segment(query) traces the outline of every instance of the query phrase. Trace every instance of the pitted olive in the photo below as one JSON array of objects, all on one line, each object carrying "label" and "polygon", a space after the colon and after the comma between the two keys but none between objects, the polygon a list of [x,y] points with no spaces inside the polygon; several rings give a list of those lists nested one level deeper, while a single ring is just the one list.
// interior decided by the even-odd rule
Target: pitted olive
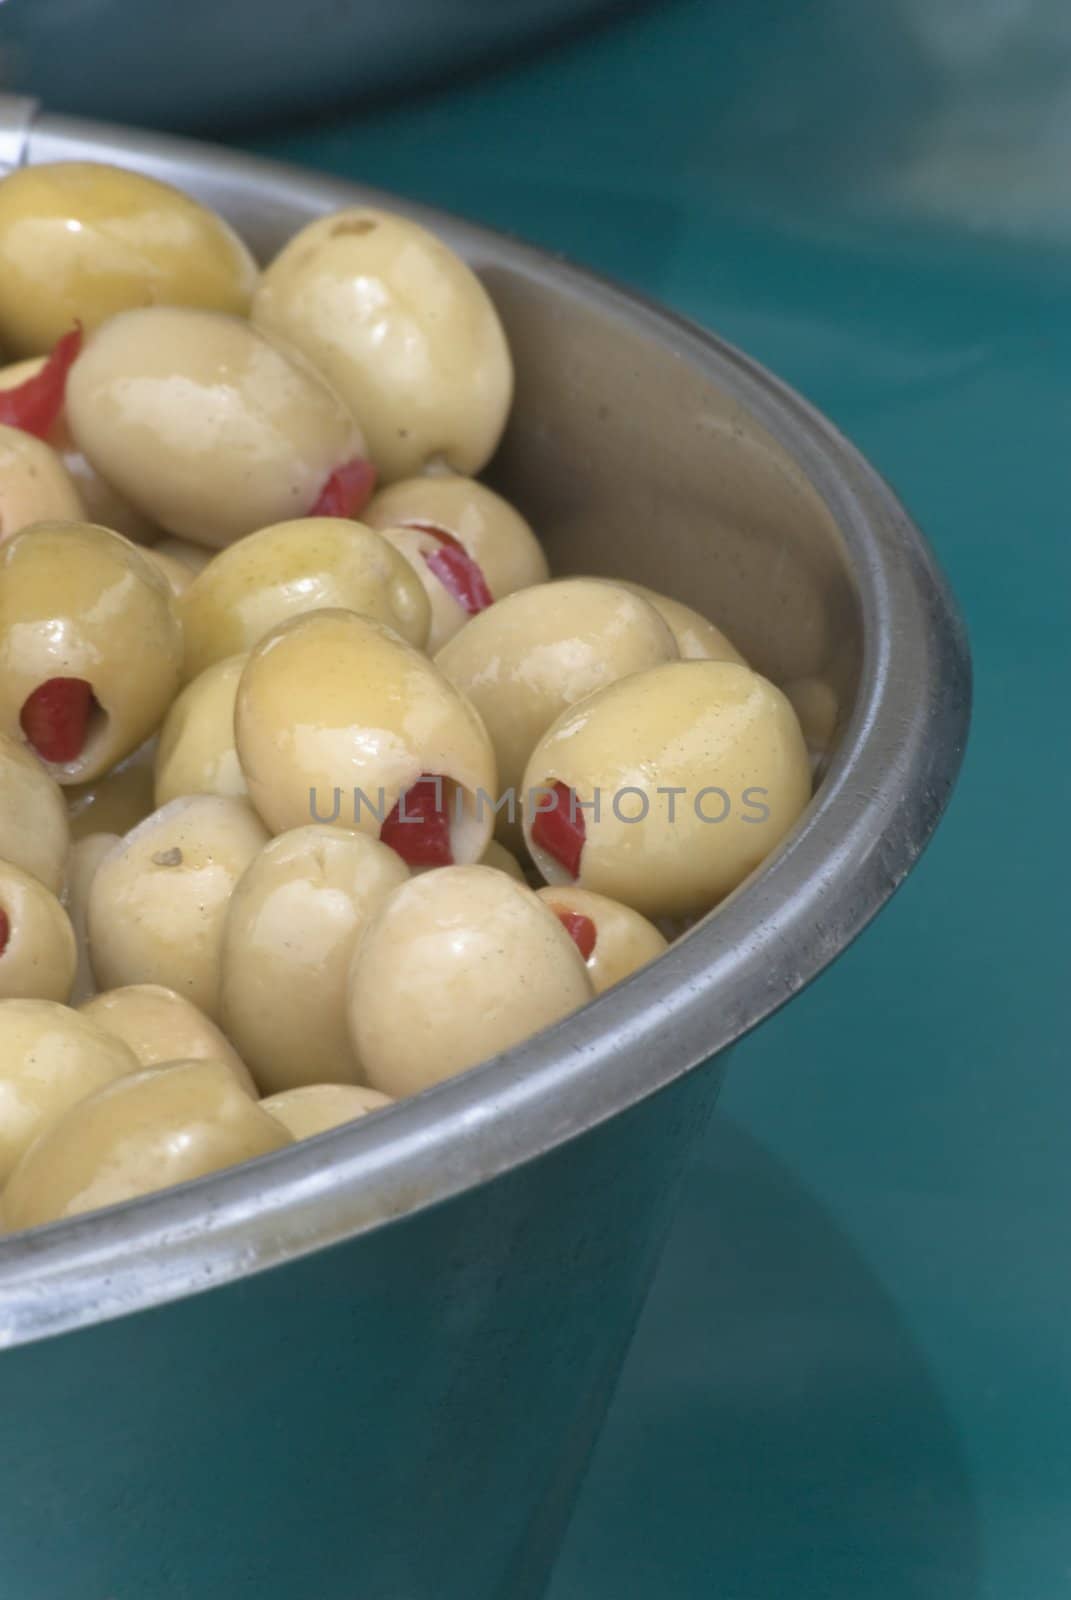
[{"label": "pitted olive", "polygon": [[5,1218],[10,1228],[29,1228],[137,1198],[286,1147],[293,1142],[287,1130],[248,1094],[229,1065],[216,1060],[191,1060],[142,1069],[79,1102],[53,1124],[25,1155],[13,1172],[4,1195]]},{"label": "pitted olive", "polygon": [[478,860],[490,839],[496,782],[494,758],[488,734],[473,707],[424,656],[383,625],[351,612],[332,610],[306,614],[278,627],[253,650],[240,681],[235,716],[236,747],[252,800],[270,828],[278,832],[317,821],[358,828],[388,842],[413,866]]},{"label": "pitted olive", "polygon": [[90,331],[122,310],[154,304],[184,305],[244,314],[257,280],[257,268],[246,247],[223,219],[177,189],[145,175],[111,165],[85,162],[61,162],[17,167],[0,182],[0,344],[17,355],[45,353],[75,322]]},{"label": "pitted olive", "polygon": [[498,443],[512,399],[513,377],[510,352],[494,306],[476,276],[440,239],[410,220],[372,207],[359,207],[313,221],[292,238],[263,274],[253,300],[253,323],[300,348],[344,398],[367,432],[372,459],[385,480],[395,480],[441,462],[458,472],[475,473],[484,466]]},{"label": "pitted olive", "polygon": [[796,716],[784,695],[763,677],[733,662],[691,661],[669,663],[617,681],[574,705],[556,721],[533,750],[524,778],[526,840],[539,869],[552,884],[571,882],[625,903],[649,917],[701,915],[736,887],[780,842],[810,799],[811,781],[807,751]]},{"label": "pitted olive", "polygon": [[180,682],[183,643],[174,600],[165,580],[142,551],[117,534],[89,524],[38,523],[0,546],[0,731],[27,743],[61,784],[81,784],[101,776],[139,746],[160,722]]},{"label": "pitted olive", "polygon": [[158,307],[121,313],[97,332],[73,366],[67,383],[67,413],[74,440],[96,469],[139,510],[166,531],[204,545],[222,547],[259,528],[311,513],[336,471],[364,455],[363,436],[341,399],[298,356],[272,342],[240,319],[205,311]]}]

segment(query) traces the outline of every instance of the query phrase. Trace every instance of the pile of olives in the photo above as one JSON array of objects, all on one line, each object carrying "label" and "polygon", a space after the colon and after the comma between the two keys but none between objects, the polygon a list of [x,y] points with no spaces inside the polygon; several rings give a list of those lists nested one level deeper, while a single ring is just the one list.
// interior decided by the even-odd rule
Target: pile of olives
[{"label": "pile of olives", "polygon": [[11,364],[0,373],[0,1182],[3,1227],[11,1231],[72,1216],[209,1173],[375,1111],[504,1051],[625,979],[744,880],[791,828],[811,796],[812,753],[830,735],[819,714],[805,736],[789,698],[749,666],[719,628],[684,604],[626,581],[551,576],[541,544],[521,512],[475,478],[493,454],[512,404],[511,352],[493,304],[470,268],[423,226],[361,206],[311,222],[262,271],[229,225],[191,198],[142,175],[98,164],[22,168],[0,181],[0,345]]}]

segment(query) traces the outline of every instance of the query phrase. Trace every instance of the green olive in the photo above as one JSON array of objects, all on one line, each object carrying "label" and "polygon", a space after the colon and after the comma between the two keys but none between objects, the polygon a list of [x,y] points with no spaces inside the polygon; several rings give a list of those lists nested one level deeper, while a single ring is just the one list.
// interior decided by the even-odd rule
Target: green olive
[{"label": "green olive", "polygon": [[259,530],[219,553],[196,579],[183,598],[181,609],[185,635],[187,675],[192,677],[220,659],[251,649],[268,631],[294,615],[333,607],[360,612],[391,627],[411,644],[421,648],[427,640],[430,609],[424,590],[407,561],[379,534],[360,523],[338,518],[307,518]]},{"label": "green olive", "polygon": [[365,206],[322,218],[301,229],[263,273],[253,301],[253,322],[300,348],[338,391],[366,430],[373,462],[387,482],[421,472],[430,464],[444,463],[457,472],[478,473],[498,444],[512,398],[513,378],[509,349],[494,306],[474,273],[438,237],[403,217]]},{"label": "green olive", "polygon": [[426,658],[381,624],[351,612],[328,610],[301,615],[273,631],[252,652],[240,682],[235,715],[236,745],[252,801],[273,832],[328,820],[375,835],[405,792],[426,774],[442,779],[442,805],[449,818],[451,848],[454,861],[478,861],[490,837],[496,781],[493,752],[486,730],[470,704]]},{"label": "green olive", "polygon": [[38,879],[0,859],[0,999],[13,998],[68,1001],[76,972],[76,940],[70,920],[59,901]]},{"label": "green olive", "polygon": [[174,800],[141,823],[103,860],[94,875],[89,894],[88,917],[90,952],[98,986],[108,989],[146,983],[161,984],[178,992],[214,1020],[219,1014],[220,956],[227,905],[236,883],[269,836],[246,801],[211,795],[197,795]]},{"label": "green olive", "polygon": [[83,521],[85,510],[76,487],[59,456],[48,444],[21,429],[0,425],[0,541],[7,539],[22,529],[42,521]]},{"label": "green olive", "polygon": [[204,545],[222,547],[260,528],[308,514],[336,468],[365,454],[363,438],[344,403],[298,355],[283,349],[238,318],[205,311],[158,307],[121,313],[97,332],[72,367],[67,384],[67,412],[74,439],[95,468],[146,516],[168,532]]},{"label": "green olive", "polygon": [[246,797],[247,788],[235,748],[234,715],[238,687],[248,656],[243,654],[217,661],[191,681],[173,703],[161,729],[155,760],[155,806],[160,807],[181,796],[204,793],[236,797]]},{"label": "green olive", "polygon": [[523,778],[526,841],[541,872],[554,885],[572,881],[572,871],[541,838],[540,812],[553,809],[544,802],[559,783],[576,798],[562,806],[582,819],[583,835],[576,884],[632,907],[649,918],[702,914],[733,890],[774,849],[798,818],[811,795],[810,766],[798,720],[783,693],[761,676],[734,662],[675,661],[618,680],[564,711],[535,747]]},{"label": "green olive", "polygon": [[79,1006],[97,991],[90,958],[88,934],[88,905],[91,886],[98,867],[120,841],[118,834],[102,832],[88,834],[72,843],[68,864],[65,904],[75,936],[77,952],[77,964],[70,997],[71,1006]]},{"label": "green olive", "polygon": [[795,710],[806,740],[813,766],[816,770],[825,762],[833,748],[840,719],[840,707],[837,694],[832,684],[825,677],[809,676],[784,684],[784,692]]},{"label": "green olive", "polygon": [[[668,947],[667,940],[655,926],[632,908],[590,891],[564,885],[538,889],[539,898],[553,910],[580,946],[595,992],[601,994],[662,954]],[[581,939],[574,931],[575,919],[587,924],[587,939],[593,942],[590,951],[585,953]]]},{"label": "green olive", "polygon": [[[65,471],[65,477],[57,480],[54,467],[49,468],[48,481],[58,483],[68,506],[72,488],[81,509],[72,512],[61,508],[38,510],[34,516],[25,516],[23,525],[36,520],[66,519],[85,520],[111,529],[140,544],[152,544],[159,536],[159,530],[128,503],[92,468],[71,437],[65,413],[62,409],[47,436],[47,444],[60,460]],[[16,363],[0,370],[0,392],[15,387],[36,376],[44,368],[46,358],[40,357]],[[19,480],[19,473],[4,465],[0,470],[3,488],[0,492],[0,503]],[[15,521],[10,514],[5,518],[0,504],[0,537],[4,536],[5,524]],[[13,525],[5,527],[7,534],[15,530]]]},{"label": "green olive", "polygon": [[158,304],[190,306],[236,313],[247,312],[258,272],[249,251],[222,218],[171,186],[135,172],[104,164],[66,162],[19,167],[0,181],[0,343],[17,355],[45,354],[77,321],[89,332],[127,308]]},{"label": "green olive", "polygon": [[476,567],[492,600],[499,600],[517,590],[547,581],[550,575],[545,555],[529,524],[509,502],[473,478],[452,474],[438,474],[395,482],[375,496],[363,514],[368,524],[378,529],[408,559],[426,591],[431,607],[431,624],[426,649],[433,655],[467,623],[470,613],[440,575],[445,539],[457,542]]},{"label": "green olive", "polygon": [[492,840],[488,845],[481,859],[481,864],[503,872],[519,883],[527,884],[524,872],[515,855],[496,840]]},{"label": "green olive", "polygon": [[[80,784],[101,776],[139,746],[158,725],[179,685],[183,650],[181,628],[169,586],[144,553],[120,535],[85,523],[38,523],[0,546],[0,731],[27,741],[61,784]],[[58,727],[52,695],[58,685],[60,705],[77,713]]]},{"label": "green olive", "polygon": [[143,1069],[87,1097],[56,1121],[19,1162],[4,1193],[4,1213],[9,1230],[29,1228],[137,1198],[289,1146],[293,1141],[286,1129],[248,1094],[228,1064],[213,1060],[189,1060]]},{"label": "green olive", "polygon": [[163,985],[141,984],[113,989],[97,994],[80,1005],[79,1012],[128,1046],[143,1069],[178,1060],[215,1060],[229,1066],[247,1093],[256,1098],[256,1086],[246,1066],[221,1030],[189,1001]]},{"label": "green olive", "polygon": [[48,1000],[0,999],[0,1185],[5,1183],[19,1158],[32,1142],[74,1104],[115,1079],[137,1070],[137,1062],[127,1046],[63,1004]]},{"label": "green olive", "polygon": [[251,1068],[262,1091],[269,1094],[312,1082],[359,1082],[360,1074],[346,1028],[347,977],[353,950],[368,922],[393,890],[408,879],[408,869],[394,851],[363,833],[326,826],[307,826],[279,835],[258,854],[240,880],[228,908],[222,947],[222,1020],[226,1031]]},{"label": "green olive", "polygon": [[744,658],[724,633],[712,622],[692,607],[631,581],[615,578],[615,582],[646,599],[658,612],[674,634],[681,659],[724,660],[747,666]]},{"label": "green olive", "polygon": [[154,545],[154,553],[166,556],[182,563],[195,577],[215,556],[214,550],[185,539],[172,536],[168,536],[158,540]]},{"label": "green olive", "polygon": [[146,557],[164,577],[177,601],[183,596],[194,581],[195,574],[185,563],[168,553],[154,547],[146,550]]},{"label": "green olive", "polygon": [[14,737],[0,732],[0,857],[37,877],[54,893],[58,894],[63,885],[70,838],[70,832],[63,791],[32,751]]},{"label": "green olive", "polygon": [[677,645],[669,628],[649,602],[618,585],[600,580],[575,578],[524,588],[475,616],[435,657],[436,665],[470,700],[483,720],[494,745],[499,781],[504,795],[514,795],[513,817],[508,804],[498,814],[495,831],[507,844],[520,845],[520,790],[527,762],[538,740],[568,706],[618,678],[676,659]]},{"label": "green olive", "polygon": [[583,1005],[594,994],[581,956],[557,917],[531,891],[496,869],[479,866],[441,868],[413,878],[392,893],[357,945],[350,981],[349,1016],[352,1039],[369,1084],[395,1097],[412,1094],[513,1046]]},{"label": "green olive", "polygon": [[349,1083],[321,1083],[302,1086],[269,1096],[261,1102],[262,1108],[283,1125],[295,1139],[306,1139],[359,1118],[392,1104],[391,1097],[369,1088]]}]

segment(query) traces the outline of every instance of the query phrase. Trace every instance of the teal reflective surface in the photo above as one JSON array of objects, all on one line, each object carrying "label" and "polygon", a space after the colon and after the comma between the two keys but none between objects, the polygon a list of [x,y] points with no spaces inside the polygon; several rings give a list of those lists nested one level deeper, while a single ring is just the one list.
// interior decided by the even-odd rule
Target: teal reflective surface
[{"label": "teal reflective surface", "polygon": [[254,117],[285,116],[434,81],[446,74],[511,55],[538,39],[572,29],[615,0],[396,0],[388,6],[377,0],[188,0],[177,6],[173,0],[0,0],[0,89],[36,96],[54,112],[175,129],[235,127]]},{"label": "teal reflective surface", "polygon": [[1056,3],[753,4],[670,4],[499,77],[360,120],[261,136],[257,148],[426,198],[554,247],[663,299],[746,347],[828,411],[887,475],[933,540],[968,616],[976,662],[976,721],[964,780],[930,855],[870,933],[824,979],[737,1051],[720,1115],[696,1169],[557,1575],[552,1600],[932,1600],[1051,1600],[1066,1594],[1071,1561],[1071,1274],[1068,1270],[1071,1093],[1066,1036],[1067,617],[1071,580],[1068,390],[1071,338],[1071,13]]}]

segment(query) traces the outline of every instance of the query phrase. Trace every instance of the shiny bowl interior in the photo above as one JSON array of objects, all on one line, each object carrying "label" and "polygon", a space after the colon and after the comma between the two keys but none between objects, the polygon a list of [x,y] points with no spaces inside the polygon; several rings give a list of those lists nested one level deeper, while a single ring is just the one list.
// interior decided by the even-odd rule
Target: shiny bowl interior
[{"label": "shiny bowl interior", "polygon": [[957,772],[969,722],[970,664],[962,625],[928,547],[888,488],[834,429],[770,375],[713,336],[577,269],[503,237],[361,187],[195,145],[44,118],[25,107],[7,114],[8,157],[40,162],[74,157],[117,161],[176,183],[223,211],[264,258],[312,216],[371,198],[430,223],[475,266],[496,301],[512,343],[518,374],[516,408],[490,478],[523,509],[543,538],[555,573],[624,574],[689,602],[720,623],[756,666],[779,683],[814,677],[829,685],[840,707],[836,745],[809,810],[784,845],[741,889],[651,967],[536,1039],[385,1113],[214,1178],[0,1244],[0,1343],[20,1341],[166,1300],[291,1258],[443,1199],[535,1157],[639,1101],[730,1044],[809,982],[865,926],[911,868],[939,819]]}]

